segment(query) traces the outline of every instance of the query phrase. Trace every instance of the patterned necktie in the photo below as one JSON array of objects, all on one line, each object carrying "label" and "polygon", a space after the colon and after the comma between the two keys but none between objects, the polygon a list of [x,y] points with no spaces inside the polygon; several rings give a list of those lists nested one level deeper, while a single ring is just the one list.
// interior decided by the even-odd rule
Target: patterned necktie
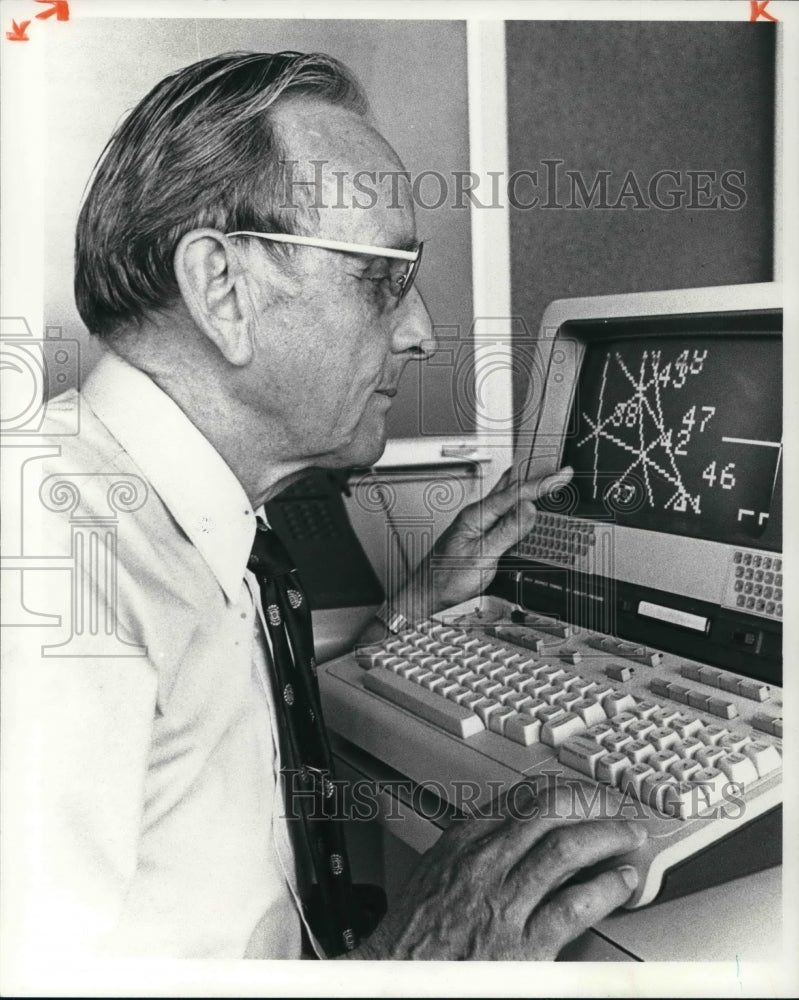
[{"label": "patterned necktie", "polygon": [[306,915],[317,938],[331,957],[357,947],[360,920],[356,920],[352,883],[341,821],[331,818],[329,806],[335,790],[332,778],[332,757],[322,715],[315,661],[310,607],[289,554],[274,532],[259,519],[248,566],[258,579],[264,616],[272,646],[277,689],[276,696],[289,749],[290,765],[300,782],[299,811],[316,878],[315,905],[307,905]]}]

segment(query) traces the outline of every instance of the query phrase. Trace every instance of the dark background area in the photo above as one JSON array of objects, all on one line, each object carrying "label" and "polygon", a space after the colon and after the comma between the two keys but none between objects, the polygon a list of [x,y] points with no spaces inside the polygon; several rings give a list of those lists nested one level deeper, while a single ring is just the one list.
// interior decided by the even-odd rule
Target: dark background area
[{"label": "dark background area", "polygon": [[[539,191],[520,182],[517,195],[526,202],[539,193],[542,203],[533,209],[510,209],[512,309],[535,335],[547,303],[559,298],[772,280],[773,253],[774,87],[775,32],[772,25],[740,23],[524,22],[507,22],[509,171],[539,170]],[[683,188],[689,192],[688,170],[744,171],[746,203],[735,209],[688,207],[689,196],[678,209],[634,208],[636,196],[622,200],[623,207],[546,208],[545,159],[562,160],[560,182],[553,204],[569,205],[572,191],[565,170],[579,171],[589,190],[599,170],[609,171],[607,205],[617,202],[627,172],[632,171],[649,206],[647,186],[658,170],[681,171]],[[527,386],[522,370],[514,371],[515,412],[519,412]],[[718,182],[696,201],[706,202],[722,192]],[[668,180],[661,182],[662,200],[678,185]],[[730,205],[744,200],[727,194]]]}]

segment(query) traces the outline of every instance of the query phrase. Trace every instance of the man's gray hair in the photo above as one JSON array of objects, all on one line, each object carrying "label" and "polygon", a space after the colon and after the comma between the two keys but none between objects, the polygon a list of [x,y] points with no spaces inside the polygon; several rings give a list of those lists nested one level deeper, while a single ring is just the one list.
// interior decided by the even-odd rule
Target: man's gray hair
[{"label": "man's gray hair", "polygon": [[[341,62],[327,55],[284,52],[274,54],[237,52],[212,57],[183,68],[158,83],[128,115],[110,139],[96,165],[77,223],[75,257],[75,299],[82,319],[91,332],[105,338],[172,304],[179,294],[172,261],[181,236],[194,229],[208,227],[225,232],[244,230],[293,233],[308,225],[309,216],[287,188],[286,151],[268,112],[286,95],[307,95],[345,106],[364,116],[369,107],[357,79]],[[286,253],[283,248],[275,246],[269,252]]]}]

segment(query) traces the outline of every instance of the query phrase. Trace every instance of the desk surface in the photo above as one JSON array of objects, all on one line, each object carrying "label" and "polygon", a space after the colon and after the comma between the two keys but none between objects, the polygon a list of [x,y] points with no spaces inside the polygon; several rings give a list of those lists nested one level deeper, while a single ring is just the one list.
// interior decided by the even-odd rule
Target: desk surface
[{"label": "desk surface", "polygon": [[782,868],[773,868],[693,894],[633,911],[619,911],[597,924],[595,935],[586,935],[573,945],[564,959],[580,961],[609,960],[608,944],[616,946],[633,957],[646,961],[778,962],[782,960],[781,883]]}]

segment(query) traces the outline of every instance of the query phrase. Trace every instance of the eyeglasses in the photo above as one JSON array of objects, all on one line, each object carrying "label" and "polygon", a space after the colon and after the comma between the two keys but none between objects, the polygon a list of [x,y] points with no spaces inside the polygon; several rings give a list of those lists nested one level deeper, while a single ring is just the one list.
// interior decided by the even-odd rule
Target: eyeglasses
[{"label": "eyeglasses", "polygon": [[246,236],[282,243],[314,247],[339,252],[368,255],[386,258],[392,261],[406,262],[404,266],[390,267],[390,284],[393,294],[398,302],[407,294],[414,282],[419,268],[422,255],[423,243],[419,243],[418,248],[412,251],[353,243],[291,234],[275,233],[264,233],[248,231],[237,231],[225,234],[229,237]]}]

